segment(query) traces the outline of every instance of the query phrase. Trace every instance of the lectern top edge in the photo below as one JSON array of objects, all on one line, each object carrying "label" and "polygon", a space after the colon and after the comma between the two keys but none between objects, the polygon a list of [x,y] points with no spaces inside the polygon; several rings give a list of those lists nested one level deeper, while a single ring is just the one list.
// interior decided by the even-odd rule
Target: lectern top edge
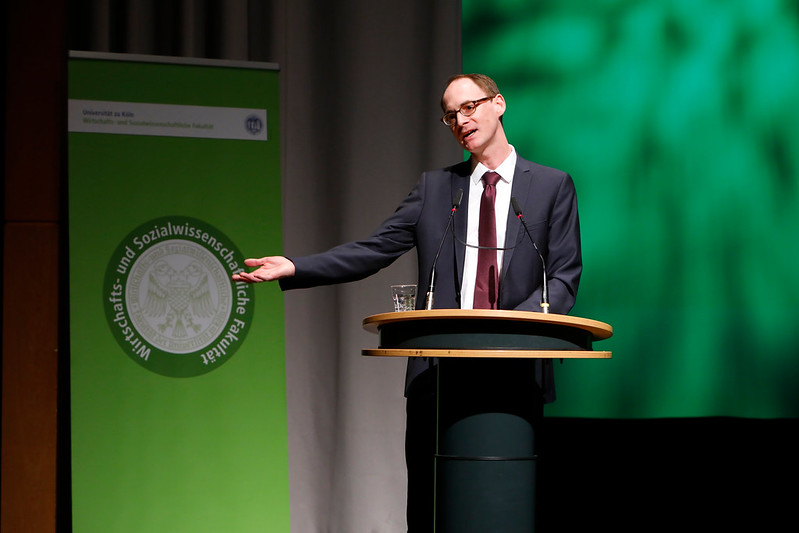
[{"label": "lectern top edge", "polygon": [[418,320],[455,319],[506,320],[522,321],[560,325],[582,329],[590,333],[596,341],[610,338],[614,332],[611,325],[595,320],[566,315],[510,310],[495,310],[439,309],[399,312],[394,312],[378,314],[367,317],[363,320],[363,328],[370,332],[377,333],[380,326],[391,323]]}]

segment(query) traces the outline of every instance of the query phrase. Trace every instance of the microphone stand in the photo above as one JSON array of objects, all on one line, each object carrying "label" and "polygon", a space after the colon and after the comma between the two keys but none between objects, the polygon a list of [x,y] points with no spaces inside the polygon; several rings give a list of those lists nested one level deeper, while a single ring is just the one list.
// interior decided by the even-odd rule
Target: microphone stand
[{"label": "microphone stand", "polygon": [[512,197],[511,200],[514,211],[522,224],[526,233],[538,255],[542,263],[543,279],[542,296],[540,305],[543,313],[548,314],[549,310],[548,284],[546,268],[546,263],[543,256],[540,251],[531,235],[524,219],[519,205],[515,197]]},{"label": "microphone stand", "polygon": [[436,272],[436,265],[445,239],[452,225],[454,216],[462,200],[463,194],[463,190],[458,188],[451,210],[448,220],[432,265],[428,290],[425,301],[425,310],[432,310],[434,299],[434,291]]}]

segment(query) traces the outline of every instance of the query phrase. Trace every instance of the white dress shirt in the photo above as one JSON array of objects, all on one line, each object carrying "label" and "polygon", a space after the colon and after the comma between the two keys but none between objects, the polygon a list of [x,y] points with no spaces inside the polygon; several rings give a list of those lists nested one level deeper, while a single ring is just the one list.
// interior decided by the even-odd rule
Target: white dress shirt
[{"label": "white dress shirt", "polygon": [[[504,247],[507,221],[510,203],[513,176],[515,171],[517,156],[515,150],[511,145],[511,152],[505,160],[495,169],[489,169],[481,163],[477,163],[471,175],[472,184],[469,188],[467,234],[463,276],[461,290],[461,309],[473,309],[473,303],[477,265],[479,234],[480,203],[484,187],[482,176],[487,172],[492,170],[501,176],[496,185],[495,213],[496,219],[497,241],[497,247]],[[497,250],[497,264],[499,272],[502,273],[503,250]]]}]

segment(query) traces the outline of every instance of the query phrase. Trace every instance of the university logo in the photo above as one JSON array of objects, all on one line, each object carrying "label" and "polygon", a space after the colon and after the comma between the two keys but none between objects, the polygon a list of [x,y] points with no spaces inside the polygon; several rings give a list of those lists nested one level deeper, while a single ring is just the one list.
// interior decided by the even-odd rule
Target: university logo
[{"label": "university logo", "polygon": [[256,115],[251,115],[246,118],[245,123],[245,127],[248,132],[254,136],[258,135],[262,131],[264,126],[261,118]]},{"label": "university logo", "polygon": [[132,231],[118,246],[107,266],[103,296],[108,323],[119,345],[129,357],[149,370],[166,376],[187,377],[201,375],[217,368],[229,360],[243,342],[252,321],[254,302],[252,287],[246,283],[234,282],[230,276],[243,270],[243,256],[227,236],[203,221],[187,217],[171,216],[149,221]]}]

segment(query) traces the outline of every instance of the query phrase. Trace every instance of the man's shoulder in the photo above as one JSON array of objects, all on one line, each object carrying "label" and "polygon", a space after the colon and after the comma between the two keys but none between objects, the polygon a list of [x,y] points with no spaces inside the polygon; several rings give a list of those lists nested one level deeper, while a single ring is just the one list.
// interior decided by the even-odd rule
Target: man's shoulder
[{"label": "man's shoulder", "polygon": [[453,176],[466,177],[471,175],[471,164],[469,159],[443,168],[428,171],[424,173],[430,177],[451,177]]},{"label": "man's shoulder", "polygon": [[[523,158],[517,155],[516,166],[518,170],[531,173],[531,175],[544,177],[544,176],[564,178],[570,177],[566,172],[556,168],[543,165]],[[440,179],[457,177],[462,178],[468,178],[472,172],[471,160],[467,160],[442,168],[425,172],[425,176],[429,179]]]},{"label": "man's shoulder", "polygon": [[523,171],[529,171],[535,175],[548,176],[555,176],[564,177],[569,175],[567,173],[559,169],[553,167],[549,167],[523,158],[521,156],[517,156],[517,160],[516,164],[517,168]]}]

